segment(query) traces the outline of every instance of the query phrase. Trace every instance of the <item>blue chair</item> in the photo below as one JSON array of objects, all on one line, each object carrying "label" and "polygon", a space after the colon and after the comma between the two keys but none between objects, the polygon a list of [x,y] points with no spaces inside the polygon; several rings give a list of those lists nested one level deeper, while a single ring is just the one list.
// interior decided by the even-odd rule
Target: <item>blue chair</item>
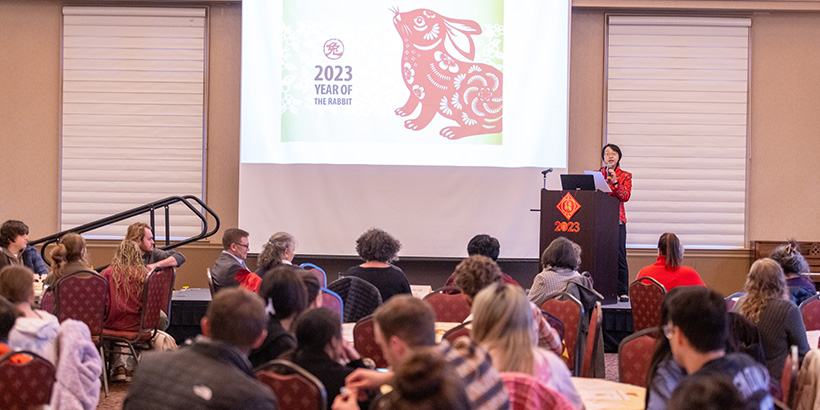
[{"label": "blue chair", "polygon": [[327,276],[324,270],[314,264],[310,263],[304,263],[300,265],[300,267],[310,272],[315,276],[316,276],[320,283],[320,286],[324,288],[327,286]]},{"label": "blue chair", "polygon": [[339,314],[340,318],[343,322],[344,305],[342,300],[340,296],[335,292],[324,287],[323,286],[320,290],[322,297],[322,307],[325,307]]}]

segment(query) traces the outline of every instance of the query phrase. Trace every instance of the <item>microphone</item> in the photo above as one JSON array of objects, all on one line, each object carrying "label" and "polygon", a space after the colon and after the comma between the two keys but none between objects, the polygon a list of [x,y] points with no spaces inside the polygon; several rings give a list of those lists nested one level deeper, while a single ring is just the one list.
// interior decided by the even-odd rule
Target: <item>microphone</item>
[{"label": "microphone", "polygon": [[542,175],[545,176],[549,173],[553,171],[553,168],[548,168],[542,171],[541,172]]}]

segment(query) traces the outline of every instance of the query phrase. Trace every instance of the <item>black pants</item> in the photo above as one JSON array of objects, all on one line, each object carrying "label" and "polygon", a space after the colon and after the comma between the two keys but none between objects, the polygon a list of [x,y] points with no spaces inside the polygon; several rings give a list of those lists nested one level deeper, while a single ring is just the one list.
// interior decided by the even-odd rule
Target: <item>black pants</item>
[{"label": "black pants", "polygon": [[618,270],[618,295],[628,295],[629,276],[629,272],[626,255],[626,229],[625,224],[619,224],[619,247]]}]

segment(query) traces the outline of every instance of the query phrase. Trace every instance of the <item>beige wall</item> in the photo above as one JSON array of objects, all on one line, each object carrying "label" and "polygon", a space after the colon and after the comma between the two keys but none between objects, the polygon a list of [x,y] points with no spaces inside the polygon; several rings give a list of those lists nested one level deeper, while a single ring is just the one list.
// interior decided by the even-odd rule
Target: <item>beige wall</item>
[{"label": "beige wall", "polygon": [[[597,167],[602,143],[604,15],[610,11],[641,12],[650,7],[684,10],[688,14],[706,13],[702,8],[718,6],[752,16],[751,148],[748,223],[748,239],[775,240],[793,237],[802,240],[820,240],[820,219],[815,215],[816,204],[820,204],[820,187],[816,177],[816,153],[820,151],[818,109],[820,105],[820,12],[820,2],[781,2],[629,1],[575,0],[572,18],[570,78],[569,170],[574,172]],[[0,137],[4,177],[0,179],[0,219],[22,219],[30,225],[32,239],[47,235],[58,229],[60,113],[60,40],[62,0],[4,0],[0,2]],[[206,201],[221,217],[223,228],[238,224],[239,125],[241,6],[238,2],[213,2],[210,6],[207,172]],[[709,284],[726,293],[739,289],[750,264],[748,252],[698,252],[687,252],[687,263],[694,266]],[[204,286],[203,271],[219,253],[218,234],[208,242],[184,248],[189,261],[179,272],[177,286]],[[91,251],[96,265],[106,264],[113,251],[111,243],[93,243]],[[652,251],[633,251],[629,258],[632,274],[654,259]],[[756,7],[769,13],[754,13],[747,9]],[[779,11],[791,7],[810,11]]]}]

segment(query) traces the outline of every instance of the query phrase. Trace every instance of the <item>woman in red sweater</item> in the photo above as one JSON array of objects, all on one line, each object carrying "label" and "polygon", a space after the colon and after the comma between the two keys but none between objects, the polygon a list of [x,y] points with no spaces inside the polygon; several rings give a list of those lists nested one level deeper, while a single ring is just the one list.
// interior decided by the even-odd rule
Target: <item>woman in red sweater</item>
[{"label": "woman in red sweater", "polygon": [[665,233],[660,236],[658,244],[658,251],[659,255],[656,263],[642,268],[636,278],[646,277],[650,277],[655,279],[665,287],[667,292],[676,287],[681,286],[706,286],[698,274],[693,268],[681,265],[683,257],[683,249],[677,236],[673,233]]}]

